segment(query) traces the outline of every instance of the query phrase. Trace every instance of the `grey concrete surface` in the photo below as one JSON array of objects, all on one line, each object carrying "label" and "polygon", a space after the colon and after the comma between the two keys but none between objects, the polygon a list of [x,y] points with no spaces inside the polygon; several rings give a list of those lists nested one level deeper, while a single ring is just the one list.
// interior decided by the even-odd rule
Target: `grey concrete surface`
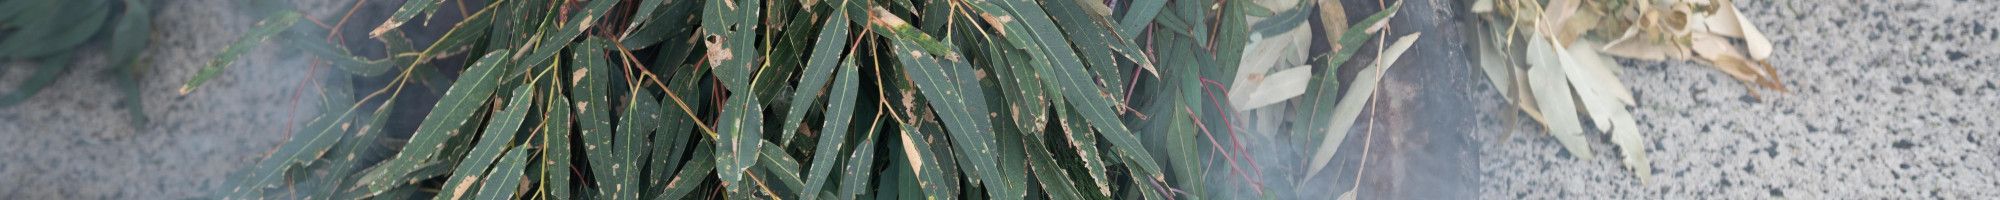
[{"label": "grey concrete surface", "polygon": [[[1646,135],[1654,177],[1643,183],[1625,171],[1615,157],[1581,160],[1568,156],[1556,142],[1531,125],[1522,124],[1510,139],[1500,140],[1507,126],[1502,118],[1489,114],[1481,119],[1484,129],[1473,136],[1481,140],[1482,197],[1488,199],[1983,199],[2000,196],[2000,127],[2000,70],[1992,65],[2000,61],[2000,31],[1988,27],[2000,27],[2000,2],[1927,0],[1780,0],[1772,1],[1737,1],[1747,16],[1774,40],[1778,50],[1771,60],[1792,92],[1779,95],[1765,89],[1761,100],[1750,97],[1742,84],[1705,66],[1688,62],[1625,62],[1628,70],[1621,77],[1639,98],[1635,113]],[[1617,155],[1602,134],[1593,134],[1593,154]],[[1485,105],[1489,113],[1506,113],[1496,103]]]},{"label": "grey concrete surface", "polygon": [[[314,98],[301,98],[295,103],[291,100],[297,84],[306,76],[303,57],[279,55],[279,51],[255,50],[191,95],[181,96],[175,90],[252,24],[256,18],[240,13],[232,0],[155,1],[155,31],[145,62],[151,65],[142,72],[144,106],[152,123],[142,125],[130,122],[127,111],[115,103],[123,96],[101,71],[110,67],[96,50],[85,50],[84,56],[55,83],[23,104],[0,109],[0,199],[195,199],[223,186],[225,177],[261,158],[283,139],[288,122],[303,123],[314,111]],[[10,64],[4,76],[0,76],[0,90],[13,90],[32,70]],[[333,8],[319,1],[300,1],[303,7]],[[330,16],[330,9],[308,10],[310,16]]]}]

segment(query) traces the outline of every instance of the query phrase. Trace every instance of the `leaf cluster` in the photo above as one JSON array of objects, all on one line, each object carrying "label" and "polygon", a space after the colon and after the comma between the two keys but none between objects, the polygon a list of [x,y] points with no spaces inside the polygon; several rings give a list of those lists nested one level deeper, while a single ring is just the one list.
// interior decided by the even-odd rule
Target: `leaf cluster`
[{"label": "leaf cluster", "polygon": [[1496,88],[1522,112],[1541,124],[1572,154],[1584,159],[1595,158],[1584,135],[1586,119],[1598,130],[1609,135],[1611,143],[1617,145],[1624,164],[1643,182],[1650,178],[1651,169],[1646,158],[1646,146],[1633,115],[1628,109],[1636,100],[1616,75],[1623,72],[1614,57],[1648,60],[1692,60],[1709,65],[1751,86],[1753,96],[1757,87],[1785,91],[1775,70],[1767,61],[1773,52],[1771,41],[1743,16],[1731,0],[1664,0],[1642,1],[1612,0],[1477,0],[1470,8],[1481,15],[1485,33],[1480,43],[1481,67]]},{"label": "leaf cluster", "polygon": [[[1202,164],[1234,142],[1228,98],[1218,98],[1234,77],[1252,31],[1249,16],[1275,16],[1248,1],[1180,0],[1095,1],[969,0],[498,0],[469,6],[471,13],[429,44],[412,44],[412,30],[458,1],[408,0],[368,35],[389,50],[381,56],[359,55],[328,39],[295,11],[272,12],[179,91],[189,95],[260,41],[282,41],[348,73],[330,78],[321,113],[270,156],[237,177],[221,195],[226,198],[313,197],[331,198],[709,199],[852,199],[871,198],[940,199],[1156,199],[1217,197],[1209,188],[1241,189],[1249,186],[1206,186],[1220,169]],[[1335,78],[1314,79],[1316,110],[1333,110]],[[400,99],[415,87],[436,87],[442,91],[435,103]],[[1357,47],[1379,29],[1354,26],[1339,43]],[[400,117],[390,114],[409,103],[432,104],[423,116]],[[386,80],[381,88],[346,88],[355,80]],[[1358,47],[1334,53],[1327,66],[1344,62]],[[422,121],[413,130],[389,127],[387,121]],[[1392,12],[1382,12],[1363,23],[1379,24]],[[1407,49],[1416,36],[1408,36],[1397,45]],[[1303,11],[1278,14],[1306,19]],[[1227,170],[1245,178],[1239,165]]]},{"label": "leaf cluster", "polygon": [[114,66],[101,73],[115,82],[124,98],[119,101],[119,106],[127,108],[134,123],[143,124],[146,120],[139,97],[138,72],[142,70],[139,57],[148,44],[152,28],[150,1],[141,0],[0,0],[0,61],[7,64],[32,63],[33,74],[11,91],[0,95],[0,107],[9,107],[26,101],[69,71],[84,49],[95,41],[105,41],[100,45],[108,64]]}]

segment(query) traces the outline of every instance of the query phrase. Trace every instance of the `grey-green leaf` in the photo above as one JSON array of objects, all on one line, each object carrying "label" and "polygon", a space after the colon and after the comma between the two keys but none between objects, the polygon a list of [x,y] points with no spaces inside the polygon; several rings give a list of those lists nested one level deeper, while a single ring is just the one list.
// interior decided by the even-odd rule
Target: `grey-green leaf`
[{"label": "grey-green leaf", "polygon": [[1124,14],[1124,18],[1120,21],[1120,25],[1117,31],[1120,35],[1136,35],[1145,27],[1153,23],[1154,19],[1166,4],[1167,0],[1135,0],[1129,7]]},{"label": "grey-green leaf", "polygon": [[879,114],[868,126],[868,131],[861,133],[862,140],[849,155],[845,165],[840,183],[840,193],[837,197],[841,199],[856,199],[868,189],[868,184],[875,176],[870,175],[874,172],[875,152],[878,128],[881,122]]},{"label": "grey-green leaf", "polygon": [[[723,146],[718,147],[717,162],[718,177],[726,182],[739,183],[743,180],[742,174],[756,163],[762,143],[762,107],[757,104],[754,95],[739,94],[733,96],[726,102],[717,130],[720,142]],[[735,184],[730,187],[739,187],[743,184]]]},{"label": "grey-green leaf", "polygon": [[460,199],[466,196],[470,185],[493,164],[494,160],[501,156],[501,151],[509,145],[531,106],[532,102],[531,87],[522,86],[515,89],[504,110],[490,119],[475,145],[469,154],[457,164],[453,173],[459,177],[450,178],[445,185],[448,189],[433,199]]},{"label": "grey-green leaf", "polygon": [[800,169],[799,162],[784,152],[783,147],[766,141],[761,141],[764,143],[760,149],[760,154],[759,167],[770,174],[770,179],[765,179],[767,183],[771,181],[777,181],[787,188],[795,190],[804,187],[803,180],[799,177]]},{"label": "grey-green leaf", "polygon": [[[782,141],[788,142],[792,140],[798,129],[793,127],[799,127],[813,101],[832,75],[841,56],[841,52],[846,49],[846,39],[849,31],[844,12],[834,12],[833,16],[828,17],[817,37],[817,41],[813,48],[811,56],[801,80],[791,97],[791,102],[788,109],[782,132]],[[800,195],[809,198],[817,195]]]},{"label": "grey-green leaf", "polygon": [[557,32],[540,39],[540,44],[531,49],[522,49],[530,53],[521,63],[540,63],[546,61],[554,56],[574,39],[590,28],[614,5],[622,1],[590,1],[578,15],[569,17],[569,21],[563,24]]},{"label": "grey-green leaf", "polygon": [[[903,63],[905,72],[912,80],[949,130],[954,146],[971,162],[968,166],[982,179],[996,179],[1002,176],[992,153],[993,144],[991,122],[992,116],[988,116],[982,101],[970,101],[963,95],[968,91],[981,91],[976,84],[960,84],[960,81],[974,81],[964,73],[953,73],[953,71],[970,67],[961,62],[947,61],[922,53],[914,42],[902,40],[894,40],[898,51],[897,56]],[[1001,199],[1012,189],[1000,182],[983,182],[991,195]],[[899,52],[912,52],[907,54]]]},{"label": "grey-green leaf", "polygon": [[280,147],[277,151],[254,166],[251,174],[244,179],[238,179],[239,182],[232,187],[233,197],[246,198],[260,198],[264,189],[278,186],[288,172],[296,166],[307,164],[323,155],[340,140],[347,129],[340,124],[345,124],[350,112],[325,114],[308,123],[296,137]]},{"label": "grey-green leaf", "polygon": [[135,65],[134,61],[148,45],[152,30],[152,15],[146,0],[124,0],[125,11],[121,14],[117,25],[113,28],[110,51],[109,55],[113,57],[113,66],[128,67]]},{"label": "grey-green leaf", "polygon": [[615,175],[614,163],[621,163],[622,154],[614,144],[616,133],[615,127],[611,124],[612,118],[610,101],[610,80],[618,78],[610,74],[616,69],[609,64],[604,51],[604,40],[593,36],[571,50],[573,55],[572,65],[578,67],[569,72],[564,73],[571,83],[571,97],[575,103],[574,107],[585,156],[594,175],[591,180],[600,186],[608,186],[621,178]]},{"label": "grey-green leaf", "polygon": [[242,54],[259,45],[266,40],[296,23],[301,17],[300,13],[287,11],[261,20],[255,28],[241,37],[229,46],[224,48],[222,52],[192,78],[187,81],[178,91],[182,95],[187,95],[202,84],[218,75]]},{"label": "grey-green leaf", "polygon": [[[541,139],[545,148],[540,149],[543,153],[543,171],[548,173],[542,174],[541,185],[543,191],[549,191],[547,195],[560,199],[565,199],[572,197],[570,192],[571,168],[570,163],[573,157],[570,152],[570,130],[572,117],[570,112],[571,104],[568,98],[561,97],[560,93],[551,92],[546,95],[549,102],[544,109],[544,132]],[[552,88],[561,85],[552,80],[549,84]]]},{"label": "grey-green leaf", "polygon": [[614,179],[611,185],[600,185],[600,188],[609,193],[609,197],[615,199],[635,199],[639,198],[641,187],[639,180],[649,149],[646,139],[655,133],[655,129],[658,125],[661,117],[658,101],[648,92],[642,91],[628,93],[625,108],[619,121],[615,143],[616,159],[612,165],[613,171],[608,172]]},{"label": "grey-green leaf", "polygon": [[682,199],[695,190],[709,175],[715,168],[715,163],[708,159],[703,159],[707,157],[715,156],[711,142],[699,142],[693,155],[686,165],[681,171],[676,174],[674,178],[664,185],[664,190],[656,199],[662,200],[675,199]]},{"label": "grey-green leaf", "polygon": [[445,0],[408,0],[402,5],[383,23],[370,32],[370,37],[379,36],[391,30],[401,26],[416,16],[417,14],[430,12],[435,9],[437,5],[441,4]]},{"label": "grey-green leaf", "polygon": [[[813,157],[805,187],[800,191],[804,199],[814,199],[819,195],[809,195],[821,191],[839,156],[843,144],[847,141],[846,137],[848,128],[852,120],[858,87],[858,71],[851,58],[842,62],[841,70],[830,89],[827,106],[826,119]],[[833,20],[841,20],[840,17]]]},{"label": "grey-green leaf", "polygon": [[1053,199],[1084,199],[1076,190],[1076,185],[1072,182],[1072,178],[1067,176],[1068,172],[1056,163],[1053,156],[1043,139],[1047,135],[1035,134],[1029,134],[1022,136],[1028,161],[1034,176],[1038,179],[1042,189]]},{"label": "grey-green leaf", "polygon": [[9,107],[24,102],[44,88],[58,80],[73,61],[72,54],[61,54],[49,58],[45,58],[37,64],[35,71],[29,79],[20,83],[15,91],[8,92],[4,96],[0,96],[0,107]]},{"label": "grey-green leaf", "polygon": [[[654,136],[655,147],[651,158],[653,162],[647,177],[653,177],[647,182],[648,188],[658,188],[668,184],[675,172],[680,171],[684,162],[689,162],[684,155],[691,150],[687,144],[692,137],[689,133],[699,125],[693,119],[700,117],[696,114],[699,110],[708,108],[709,101],[705,101],[707,93],[699,91],[697,87],[704,81],[709,68],[701,67],[681,67],[674,70],[673,78],[665,90],[668,98],[661,98],[663,121]],[[653,190],[644,190],[643,198],[653,198],[658,196],[661,191]],[[695,158],[712,163],[711,155],[703,155]]]},{"label": "grey-green leaf", "polygon": [[506,199],[514,197],[519,191],[519,185],[526,181],[523,180],[524,171],[528,163],[527,158],[533,151],[531,147],[524,145],[514,147],[503,157],[492,171],[485,176],[485,180],[478,181],[482,183],[477,199]]},{"label": "grey-green leaf", "polygon": [[488,53],[469,67],[447,91],[425,118],[404,148],[392,159],[381,165],[385,168],[388,178],[374,179],[376,185],[392,185],[398,181],[402,181],[401,174],[414,171],[419,164],[432,159],[439,154],[445,145],[446,140],[459,134],[460,129],[493,94],[497,85],[496,81],[503,66],[498,66],[510,51],[497,50]]},{"label": "grey-green leaf", "polygon": [[932,141],[927,140],[914,124],[904,124],[902,128],[898,131],[904,158],[909,164],[906,169],[913,170],[915,183],[922,189],[924,198],[929,199],[949,198],[958,195],[947,188],[947,184],[955,185],[958,180],[949,180],[944,178],[945,170],[941,168],[939,159],[944,157],[938,156],[932,150]]}]

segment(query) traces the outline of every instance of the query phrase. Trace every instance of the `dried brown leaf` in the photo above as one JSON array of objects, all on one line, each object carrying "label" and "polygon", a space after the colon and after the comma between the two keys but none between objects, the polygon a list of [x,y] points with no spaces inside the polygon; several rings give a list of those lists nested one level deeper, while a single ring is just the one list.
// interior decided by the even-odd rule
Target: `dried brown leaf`
[{"label": "dried brown leaf", "polygon": [[1325,34],[1322,41],[1330,46],[1338,46],[1338,41],[1343,35],[1345,31],[1350,25],[1346,16],[1343,5],[1338,0],[1318,0],[1319,5],[1318,10]]},{"label": "dried brown leaf", "polygon": [[1758,61],[1763,61],[1767,60],[1773,50],[1772,43],[1769,39],[1742,15],[1737,7],[1732,4],[1724,4],[1722,9],[1731,15],[1735,16],[1735,21],[1741,29],[1741,34],[1749,51],[1750,59]]},{"label": "dried brown leaf", "polygon": [[1737,19],[1741,17],[1732,6],[1723,6],[1726,8],[1719,8],[1711,15],[1704,16],[1700,22],[1705,26],[1710,33],[1735,38],[1739,38],[1743,37],[1745,24],[1741,24]]},{"label": "dried brown leaf", "polygon": [[1615,56],[1638,59],[1653,61],[1661,61],[1669,59],[1679,59],[1689,57],[1688,52],[1677,45],[1664,43],[1652,40],[1641,26],[1635,26],[1628,28],[1620,38],[1610,42],[1600,49],[1603,53]]},{"label": "dried brown leaf", "polygon": [[1544,9],[1542,15],[1537,19],[1536,26],[1542,34],[1546,35],[1559,33],[1560,29],[1560,25],[1567,23],[1571,16],[1575,15],[1580,3],[1576,0],[1549,0]]}]

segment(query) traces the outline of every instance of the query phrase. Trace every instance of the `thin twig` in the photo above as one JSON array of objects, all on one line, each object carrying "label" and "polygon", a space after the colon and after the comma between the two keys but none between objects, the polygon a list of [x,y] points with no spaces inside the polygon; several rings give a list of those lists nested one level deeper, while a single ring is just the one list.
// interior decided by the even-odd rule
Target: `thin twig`
[{"label": "thin twig", "polygon": [[[708,127],[706,122],[702,121],[699,116],[692,112],[693,111],[673,90],[658,79],[659,76],[643,65],[639,65],[637,68],[652,82],[662,88],[665,92],[686,115],[697,124],[701,124],[698,127],[712,138],[720,136],[716,132]],[[613,45],[618,48],[619,52],[627,60],[636,61],[636,57],[632,55],[628,49],[622,45],[622,42],[618,42]],[[695,65],[697,67],[706,62],[704,58]]]},{"label": "thin twig", "polygon": [[1225,151],[1221,151],[1220,149],[1225,149],[1210,132],[1203,122],[1201,121],[1199,116],[1195,116],[1192,110],[1187,108],[1182,108],[1189,114],[1202,135],[1203,136],[1208,138],[1209,143],[1216,148],[1227,161],[1230,166],[1232,174],[1237,175],[1250,183],[1253,189],[1261,194],[1263,190],[1261,181],[1258,181],[1242,171],[1240,165],[1236,162],[1236,158]]},{"label": "thin twig", "polygon": [[[329,30],[325,40],[331,43],[335,41],[334,38],[340,38],[343,32],[339,32],[340,28],[344,26],[359,8],[368,3],[368,0],[359,0],[353,5],[349,9]],[[341,45],[338,43],[333,43],[336,45]],[[392,56],[394,52],[391,52]]]},{"label": "thin twig", "polygon": [[[1373,93],[1378,93],[1382,90],[1372,90],[1367,101],[1365,101],[1369,107],[1370,116],[1363,143],[1362,158],[1356,170],[1356,177],[1349,191],[1358,192],[1363,173],[1367,166],[1368,156],[1372,147],[1372,138],[1374,135],[1375,120],[1378,115],[1380,102],[1372,100],[1380,96]],[[1386,41],[1388,33],[1393,33],[1393,26],[1384,22],[1384,27],[1378,40],[1377,45],[1377,56],[1380,57],[1383,49],[1383,45]],[[1377,77],[1382,77],[1385,71],[1382,60],[1378,58],[1373,63],[1378,67],[1374,67]],[[1380,4],[1380,0],[1378,0],[1378,7],[1387,4]],[[1393,11],[1383,11],[1387,13]],[[1387,8],[1380,8],[1385,10]]]}]

